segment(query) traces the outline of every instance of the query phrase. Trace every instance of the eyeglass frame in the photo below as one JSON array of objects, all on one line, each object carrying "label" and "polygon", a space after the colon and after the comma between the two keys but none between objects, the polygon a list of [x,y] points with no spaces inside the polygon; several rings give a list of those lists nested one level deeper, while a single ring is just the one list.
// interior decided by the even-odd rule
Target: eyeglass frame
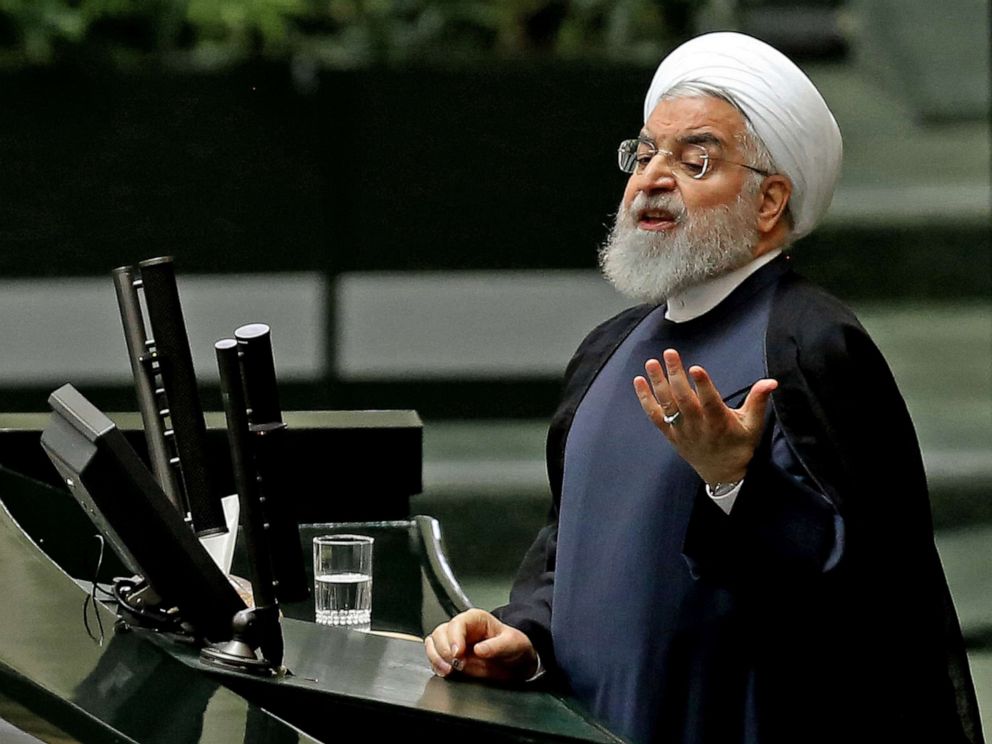
[{"label": "eyeglass frame", "polygon": [[[678,154],[684,153],[687,148],[697,148],[702,154],[703,165],[701,171],[696,175],[684,169],[687,164],[684,160],[676,160],[676,152],[658,147],[653,141],[644,137],[622,140],[618,148],[618,165],[621,171],[630,174],[641,173],[653,159],[662,153],[666,155],[666,161],[674,174],[682,173],[693,180],[704,180],[711,172],[710,161],[724,163],[745,168],[766,177],[772,175],[770,172],[750,165],[713,156],[703,145],[696,143],[689,143],[682,145],[682,149]],[[637,157],[636,149],[642,145],[650,147],[651,151]],[[628,170],[624,165],[625,158],[630,158],[633,166]],[[625,145],[636,151],[634,152],[624,152]]]}]

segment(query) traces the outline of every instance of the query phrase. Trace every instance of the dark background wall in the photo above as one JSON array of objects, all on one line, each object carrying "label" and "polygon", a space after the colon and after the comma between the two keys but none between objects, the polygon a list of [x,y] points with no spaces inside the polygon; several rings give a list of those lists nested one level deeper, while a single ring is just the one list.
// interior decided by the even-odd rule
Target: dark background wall
[{"label": "dark background wall", "polygon": [[[0,269],[6,277],[104,274],[116,265],[163,253],[176,255],[179,271],[190,273],[371,270],[589,268],[624,184],[613,155],[617,142],[639,127],[642,96],[653,70],[642,67],[504,64],[459,71],[431,69],[321,73],[314,92],[297,93],[284,65],[258,65],[212,75],[147,70],[129,75],[107,70],[43,69],[0,76],[0,158],[5,172],[0,184]],[[985,224],[951,225],[829,225],[801,243],[805,269],[849,298],[988,296],[989,276],[972,269],[989,245]],[[865,243],[872,245],[871,261],[863,261]]]},{"label": "dark background wall", "polygon": [[[624,184],[613,154],[617,142],[639,127],[641,98],[653,70],[641,65],[506,62],[449,69],[426,67],[315,72],[303,87],[286,64],[255,62],[209,75],[148,66],[132,71],[76,64],[8,72],[0,76],[0,157],[5,173],[0,182],[0,271],[5,278],[105,275],[115,266],[158,255],[175,255],[179,273],[244,273],[314,271],[333,277],[344,271],[590,269]],[[831,222],[801,243],[796,252],[799,268],[847,299],[921,301],[989,297],[989,233],[983,220],[941,223]],[[543,416],[554,406],[556,380],[407,381],[391,386],[331,379],[287,387],[287,405],[302,407],[413,407],[428,415]],[[38,410],[42,390],[0,390],[0,401],[7,410]],[[132,408],[130,391],[109,388],[91,391],[100,405]]]}]

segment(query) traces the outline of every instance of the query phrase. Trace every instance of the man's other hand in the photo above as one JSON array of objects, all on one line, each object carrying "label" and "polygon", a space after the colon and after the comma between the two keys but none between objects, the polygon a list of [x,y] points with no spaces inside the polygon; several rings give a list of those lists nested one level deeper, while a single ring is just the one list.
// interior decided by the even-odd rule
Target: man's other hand
[{"label": "man's other hand", "polygon": [[490,613],[479,609],[470,609],[458,615],[448,622],[440,625],[424,640],[428,659],[437,676],[446,677],[453,672],[458,672],[467,676],[502,681],[526,681],[537,671],[538,659],[536,652],[528,637],[520,631],[503,623]]}]

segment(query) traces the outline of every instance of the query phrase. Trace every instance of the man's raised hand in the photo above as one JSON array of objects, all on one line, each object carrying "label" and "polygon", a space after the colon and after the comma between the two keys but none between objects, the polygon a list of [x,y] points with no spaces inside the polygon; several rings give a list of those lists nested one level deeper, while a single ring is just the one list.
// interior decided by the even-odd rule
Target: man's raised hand
[{"label": "man's raised hand", "polygon": [[537,668],[537,653],[527,636],[519,630],[503,623],[490,613],[479,609],[470,609],[440,625],[424,640],[428,659],[437,676],[446,677],[453,672],[458,672],[467,676],[502,681],[524,681],[532,677]]},{"label": "man's raised hand", "polygon": [[634,387],[643,410],[680,454],[708,484],[736,482],[744,478],[746,470],[761,437],[768,399],[778,383],[772,379],[762,379],[755,382],[741,407],[733,410],[727,406],[703,367],[694,366],[685,371],[678,353],[673,349],[666,349],[663,355],[664,366],[657,359],[649,359],[645,364],[646,377],[634,377]]}]

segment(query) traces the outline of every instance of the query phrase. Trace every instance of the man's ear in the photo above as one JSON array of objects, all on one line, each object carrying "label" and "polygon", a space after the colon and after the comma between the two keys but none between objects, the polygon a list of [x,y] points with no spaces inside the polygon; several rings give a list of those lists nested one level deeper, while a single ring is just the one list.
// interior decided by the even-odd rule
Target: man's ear
[{"label": "man's ear", "polygon": [[762,184],[758,213],[757,225],[759,233],[763,235],[769,235],[785,218],[786,210],[792,191],[791,181],[786,176],[779,174],[774,174],[765,178]]}]

